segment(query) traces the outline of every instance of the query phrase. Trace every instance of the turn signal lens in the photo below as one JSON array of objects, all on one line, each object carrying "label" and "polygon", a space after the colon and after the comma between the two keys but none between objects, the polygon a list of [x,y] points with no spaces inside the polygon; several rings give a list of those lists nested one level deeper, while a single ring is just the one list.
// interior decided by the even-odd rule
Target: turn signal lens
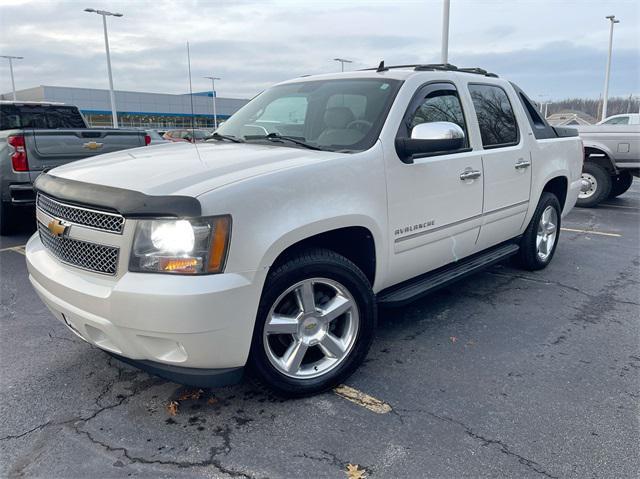
[{"label": "turn signal lens", "polygon": [[226,259],[230,234],[230,216],[224,216],[216,218],[213,231],[210,250],[208,266],[208,272],[213,273],[217,273],[223,271]]}]

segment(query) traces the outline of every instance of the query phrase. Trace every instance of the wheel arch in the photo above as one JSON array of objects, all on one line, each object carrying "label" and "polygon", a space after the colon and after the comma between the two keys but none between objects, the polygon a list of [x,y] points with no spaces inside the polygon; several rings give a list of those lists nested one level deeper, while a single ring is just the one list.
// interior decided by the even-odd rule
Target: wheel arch
[{"label": "wheel arch", "polygon": [[555,195],[558,199],[560,203],[562,213],[566,202],[569,182],[567,176],[557,176],[548,180],[543,188],[542,192],[549,192]]},{"label": "wheel arch", "polygon": [[270,268],[280,263],[300,250],[308,248],[324,248],[329,249],[347,258],[362,270],[372,287],[380,275],[381,244],[376,239],[380,237],[378,229],[372,224],[365,222],[342,222],[345,224],[337,224],[333,221],[330,227],[323,223],[312,225],[308,225],[297,230],[292,231],[274,243],[264,256],[262,263],[266,268]]},{"label": "wheel arch", "polygon": [[603,167],[611,174],[616,174],[617,170],[615,163],[612,159],[614,155],[604,145],[596,144],[591,144],[585,141],[584,146],[584,163],[589,162],[597,164]]}]

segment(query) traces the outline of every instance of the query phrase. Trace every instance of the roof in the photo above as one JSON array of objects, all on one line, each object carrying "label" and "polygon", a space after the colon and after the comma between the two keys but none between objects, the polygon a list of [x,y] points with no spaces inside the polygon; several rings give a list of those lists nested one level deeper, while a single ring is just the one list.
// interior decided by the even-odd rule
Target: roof
[{"label": "roof", "polygon": [[326,80],[354,78],[352,79],[365,78],[383,78],[401,80],[405,80],[416,75],[431,74],[438,78],[448,78],[464,76],[469,79],[468,75],[476,75],[484,78],[497,79],[497,75],[488,72],[479,68],[459,68],[449,64],[443,65],[437,64],[386,66],[382,63],[376,68],[372,68],[354,71],[312,75],[304,75],[300,77],[282,82],[280,84],[296,83],[305,81]]}]

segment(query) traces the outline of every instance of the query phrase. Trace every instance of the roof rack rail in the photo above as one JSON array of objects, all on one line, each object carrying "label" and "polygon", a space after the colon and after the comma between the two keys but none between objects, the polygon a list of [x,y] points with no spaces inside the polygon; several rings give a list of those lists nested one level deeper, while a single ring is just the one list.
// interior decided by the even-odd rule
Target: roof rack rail
[{"label": "roof rack rail", "polygon": [[477,74],[489,77],[499,78],[497,74],[489,72],[481,68],[474,67],[472,68],[459,68],[454,65],[448,63],[444,64],[417,64],[395,65],[386,66],[383,59],[376,68],[365,68],[360,71],[370,71],[383,72],[392,69],[403,69],[412,68],[416,71],[453,71],[465,73]]}]

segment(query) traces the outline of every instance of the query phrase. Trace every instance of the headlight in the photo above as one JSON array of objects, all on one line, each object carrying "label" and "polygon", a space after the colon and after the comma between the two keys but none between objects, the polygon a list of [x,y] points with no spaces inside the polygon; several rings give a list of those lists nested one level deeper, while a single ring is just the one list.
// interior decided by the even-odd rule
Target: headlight
[{"label": "headlight", "polygon": [[164,219],[138,220],[129,266],[129,271],[183,274],[221,273],[224,269],[231,231],[231,218],[227,216],[191,219]]}]

